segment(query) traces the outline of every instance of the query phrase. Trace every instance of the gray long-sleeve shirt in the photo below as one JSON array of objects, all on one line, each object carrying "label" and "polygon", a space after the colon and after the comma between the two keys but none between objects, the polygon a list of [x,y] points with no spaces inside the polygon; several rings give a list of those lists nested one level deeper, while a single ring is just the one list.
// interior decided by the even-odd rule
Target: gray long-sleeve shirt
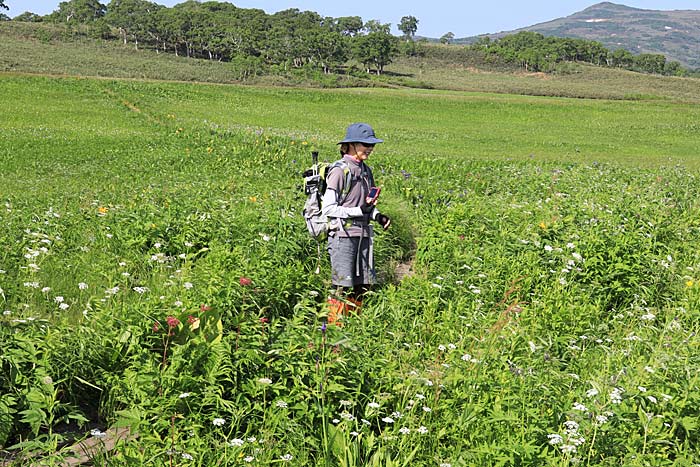
[{"label": "gray long-sleeve shirt", "polygon": [[366,164],[357,161],[349,155],[344,155],[343,160],[348,166],[351,176],[351,184],[350,191],[341,199],[346,179],[344,171],[340,168],[333,168],[328,174],[326,180],[327,187],[322,200],[322,213],[331,219],[331,229],[336,229],[337,235],[345,237],[356,237],[369,236],[372,230],[368,228],[369,219],[375,219],[379,212],[376,206],[368,217],[363,213],[361,207],[374,182],[371,170]]}]

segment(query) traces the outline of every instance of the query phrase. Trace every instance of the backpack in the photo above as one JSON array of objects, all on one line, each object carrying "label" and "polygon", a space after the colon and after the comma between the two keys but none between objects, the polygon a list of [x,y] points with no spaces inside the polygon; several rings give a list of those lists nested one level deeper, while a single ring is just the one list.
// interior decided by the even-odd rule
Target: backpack
[{"label": "backpack", "polygon": [[308,231],[311,236],[318,240],[322,240],[328,234],[329,228],[329,220],[322,212],[321,201],[327,187],[326,178],[332,169],[338,167],[343,170],[345,177],[345,181],[341,195],[341,203],[350,191],[352,180],[349,165],[341,159],[330,164],[324,163],[319,165],[318,160],[318,152],[312,151],[313,167],[304,172],[304,191],[307,198],[304,206],[303,213]]}]

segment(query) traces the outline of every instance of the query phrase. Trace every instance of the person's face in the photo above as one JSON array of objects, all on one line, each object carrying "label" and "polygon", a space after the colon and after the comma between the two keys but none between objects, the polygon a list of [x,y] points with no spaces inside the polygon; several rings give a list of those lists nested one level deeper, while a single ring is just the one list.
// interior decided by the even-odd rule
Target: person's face
[{"label": "person's face", "polygon": [[374,144],[358,143],[353,143],[354,152],[355,152],[354,156],[359,160],[363,161],[367,159],[372,152],[374,148]]}]

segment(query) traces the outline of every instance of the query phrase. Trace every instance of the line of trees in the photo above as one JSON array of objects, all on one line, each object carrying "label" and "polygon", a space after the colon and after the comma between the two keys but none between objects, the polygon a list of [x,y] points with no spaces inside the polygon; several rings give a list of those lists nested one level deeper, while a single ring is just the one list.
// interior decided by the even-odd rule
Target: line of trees
[{"label": "line of trees", "polygon": [[535,72],[542,71],[546,72],[553,71],[559,62],[568,61],[584,62],[600,66],[616,67],[640,72],[649,73],[681,76],[687,72],[678,61],[667,62],[666,57],[661,54],[643,54],[635,55],[625,49],[619,49],[611,51],[603,46],[600,42],[582,39],[552,37],[529,31],[524,31],[495,40],[488,37],[483,37],[470,47],[499,57],[509,62],[517,64],[525,70]]},{"label": "line of trees", "polygon": [[[390,33],[390,24],[383,24],[375,20],[365,22],[358,16],[334,18],[321,16],[314,12],[290,9],[269,15],[262,10],[239,8],[228,2],[188,0],[169,8],[147,0],[112,0],[106,5],[97,0],[68,0],[60,3],[55,12],[43,17],[27,12],[13,19],[19,21],[41,21],[86,26],[93,32],[105,38],[117,37],[126,45],[189,57],[223,61],[237,61],[244,60],[261,65],[274,65],[285,69],[307,67],[315,68],[327,73],[337,70],[350,59],[356,60],[368,72],[381,73],[397,54],[400,40]],[[409,32],[415,32],[417,21],[407,23]]]},{"label": "line of trees", "polygon": [[[118,38],[124,44],[187,57],[234,62],[248,74],[256,74],[268,66],[283,70],[309,68],[328,74],[339,70],[351,59],[360,64],[365,72],[381,74],[400,52],[409,55],[431,54],[427,48],[418,48],[414,40],[419,21],[413,16],[403,16],[397,28],[403,33],[403,41],[390,33],[390,25],[374,20],[364,21],[360,16],[324,17],[314,12],[289,9],[268,15],[263,10],[238,8],[229,2],[188,0],[169,8],[148,0],[112,0],[106,5],[97,0],[64,0],[51,15],[42,16],[29,12],[19,15],[14,21],[43,21],[80,26],[103,38]],[[688,73],[677,61],[668,62],[662,54],[634,54],[622,49],[610,51],[599,42],[581,39],[550,37],[534,32],[522,32],[493,40],[485,36],[467,48],[490,57],[494,57],[529,71],[553,72],[559,62],[582,62],[655,74],[684,75]],[[441,43],[449,43],[455,36],[450,31],[441,38]],[[0,0],[0,11],[4,6],[5,0]]]}]

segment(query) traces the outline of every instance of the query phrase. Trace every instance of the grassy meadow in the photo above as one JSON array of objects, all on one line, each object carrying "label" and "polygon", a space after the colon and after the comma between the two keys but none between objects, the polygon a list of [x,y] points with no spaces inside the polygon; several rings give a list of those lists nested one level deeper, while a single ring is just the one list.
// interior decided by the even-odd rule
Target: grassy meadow
[{"label": "grassy meadow", "polygon": [[[1,74],[0,79],[0,301],[0,461],[8,465],[60,465],[76,441],[101,439],[110,429],[128,427],[132,436],[91,461],[100,466],[324,465],[329,466],[694,466],[700,464],[698,408],[700,273],[699,107],[678,98],[609,100],[412,89],[308,89]],[[304,228],[301,172],[309,165],[311,149],[332,161],[347,123],[369,121],[384,140],[369,160],[382,191],[381,207],[393,220],[391,230],[377,233],[375,251],[383,283],[369,297],[360,315],[346,317],[343,327],[325,326],[324,302],[330,291],[328,260]]]}]

